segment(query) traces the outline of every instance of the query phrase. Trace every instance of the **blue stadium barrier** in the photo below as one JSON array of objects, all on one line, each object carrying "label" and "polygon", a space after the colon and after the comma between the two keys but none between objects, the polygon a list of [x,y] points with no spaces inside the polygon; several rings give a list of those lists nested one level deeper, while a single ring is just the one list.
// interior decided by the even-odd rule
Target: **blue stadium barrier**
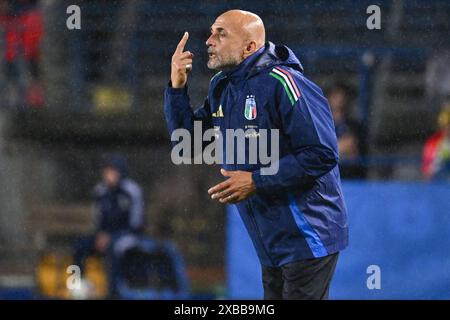
[{"label": "blue stadium barrier", "polygon": [[30,300],[35,299],[37,298],[33,289],[34,288],[28,287],[24,287],[4,288],[0,287],[0,300]]},{"label": "blue stadium barrier", "polygon": [[[343,187],[349,214],[350,244],[341,254],[330,292],[330,299],[450,299],[450,184],[440,184],[386,182],[344,182]],[[241,220],[234,206],[229,206],[228,211],[227,256],[228,298],[241,299],[262,297],[261,272],[255,251]],[[372,273],[366,271],[370,265],[379,266],[381,273],[381,289],[368,289],[367,282]]]}]

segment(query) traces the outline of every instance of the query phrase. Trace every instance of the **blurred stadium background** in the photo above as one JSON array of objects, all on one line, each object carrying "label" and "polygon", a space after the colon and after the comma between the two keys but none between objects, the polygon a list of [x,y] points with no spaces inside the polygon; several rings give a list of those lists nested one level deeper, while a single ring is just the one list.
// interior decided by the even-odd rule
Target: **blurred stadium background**
[{"label": "blurred stadium background", "polygon": [[[243,289],[258,286],[253,283],[234,283],[245,279],[243,270],[234,269],[237,253],[247,257],[253,253],[233,241],[246,235],[232,233],[239,222],[227,220],[226,209],[209,200],[206,190],[221,179],[217,167],[197,166],[174,166],[170,160],[170,146],[162,111],[163,90],[168,81],[171,55],[183,32],[190,31],[188,49],[195,53],[194,70],[189,78],[191,102],[201,104],[213,72],[206,68],[205,42],[211,25],[217,15],[229,9],[240,8],[258,13],[265,22],[268,40],[289,46],[302,59],[306,74],[330,94],[337,84],[345,89],[347,115],[356,126],[357,152],[340,165],[349,169],[344,187],[349,204],[351,227],[358,231],[350,241],[360,247],[355,255],[344,255],[337,279],[338,283],[350,283],[345,272],[359,272],[365,287],[366,268],[354,270],[348,261],[390,246],[389,241],[379,242],[376,237],[359,242],[358,238],[374,231],[379,238],[409,235],[408,240],[397,249],[411,255],[429,250],[427,246],[418,246],[413,235],[419,236],[418,241],[435,243],[448,231],[450,206],[441,205],[449,199],[446,183],[424,182],[422,170],[422,152],[426,139],[438,130],[437,118],[449,89],[450,2],[442,0],[297,1],[243,1],[79,0],[23,1],[42,18],[42,35],[36,60],[38,72],[31,70],[21,49],[11,62],[6,57],[12,40],[7,37],[8,11],[20,1],[1,1],[0,51],[2,58],[0,77],[1,104],[0,109],[0,298],[68,297],[64,278],[75,237],[93,230],[92,188],[99,179],[98,159],[104,152],[119,151],[127,156],[131,175],[143,188],[146,206],[147,234],[154,239],[170,239],[175,244],[185,263],[192,296],[208,298],[237,297],[258,297],[258,288],[239,295]],[[450,282],[447,275],[446,281],[432,282],[439,291],[435,296],[399,294],[359,295],[365,298],[450,297]],[[382,30],[370,30],[366,28],[367,7],[374,4],[381,8]],[[81,30],[68,30],[66,7],[75,3],[81,7]],[[95,281],[101,288],[105,280],[97,261],[92,264]],[[446,246],[425,255],[423,259],[446,258]],[[433,266],[440,276],[449,271],[447,258]],[[334,297],[357,298],[359,290],[347,293],[340,291]],[[382,211],[398,217],[387,228]],[[411,211],[411,202],[425,196],[420,207]],[[378,259],[365,259],[366,265],[377,264]],[[399,195],[394,199],[388,198],[387,191]],[[420,278],[420,272],[413,272],[412,279]],[[11,64],[15,65],[15,75],[11,77]],[[431,215],[435,224],[426,224]],[[442,59],[442,67],[432,66]],[[421,290],[419,284],[410,290]]]}]

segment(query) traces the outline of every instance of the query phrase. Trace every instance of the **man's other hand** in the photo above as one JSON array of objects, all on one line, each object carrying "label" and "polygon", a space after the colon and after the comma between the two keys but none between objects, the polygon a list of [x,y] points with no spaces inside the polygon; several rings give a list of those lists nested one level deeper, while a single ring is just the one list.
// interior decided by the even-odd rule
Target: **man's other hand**
[{"label": "man's other hand", "polygon": [[255,193],[256,189],[254,182],[252,178],[252,173],[245,171],[228,171],[221,168],[221,172],[223,176],[228,177],[228,179],[223,182],[216,185],[208,190],[208,194],[210,194],[212,199],[215,199],[224,204],[236,203],[248,198],[250,196]]}]

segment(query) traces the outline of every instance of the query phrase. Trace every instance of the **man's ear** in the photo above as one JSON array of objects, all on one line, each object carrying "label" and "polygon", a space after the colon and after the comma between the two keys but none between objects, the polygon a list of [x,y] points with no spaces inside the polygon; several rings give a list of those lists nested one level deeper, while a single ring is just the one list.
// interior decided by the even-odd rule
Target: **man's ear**
[{"label": "man's ear", "polygon": [[250,41],[246,46],[244,50],[244,56],[246,57],[250,55],[256,51],[256,42],[254,41]]}]

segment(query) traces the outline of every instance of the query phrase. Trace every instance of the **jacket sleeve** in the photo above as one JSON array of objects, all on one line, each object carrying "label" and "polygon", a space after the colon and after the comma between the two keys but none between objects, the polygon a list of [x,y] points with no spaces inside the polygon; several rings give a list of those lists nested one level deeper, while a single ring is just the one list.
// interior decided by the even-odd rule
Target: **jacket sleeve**
[{"label": "jacket sleeve", "polygon": [[333,169],[338,164],[337,139],[329,105],[320,88],[307,80],[291,74],[283,83],[279,78],[276,85],[276,107],[281,121],[280,136],[288,141],[289,153],[278,160],[278,172],[272,175],[263,175],[260,170],[254,171],[252,175],[257,191],[265,193],[277,191],[286,191],[290,189],[305,186]]},{"label": "jacket sleeve", "polygon": [[129,230],[133,233],[138,233],[144,230],[144,202],[142,194],[142,191],[139,186],[133,184],[128,187],[128,191],[131,199],[131,202],[129,212]]},{"label": "jacket sleeve", "polygon": [[169,84],[165,91],[164,98],[164,108],[165,118],[168,126],[169,134],[172,135],[173,131],[177,129],[185,129],[192,133],[194,128],[194,121],[201,121],[203,130],[212,127],[212,123],[209,103],[207,98],[203,105],[194,111],[191,109],[187,86],[183,88],[172,88],[170,81]]}]

